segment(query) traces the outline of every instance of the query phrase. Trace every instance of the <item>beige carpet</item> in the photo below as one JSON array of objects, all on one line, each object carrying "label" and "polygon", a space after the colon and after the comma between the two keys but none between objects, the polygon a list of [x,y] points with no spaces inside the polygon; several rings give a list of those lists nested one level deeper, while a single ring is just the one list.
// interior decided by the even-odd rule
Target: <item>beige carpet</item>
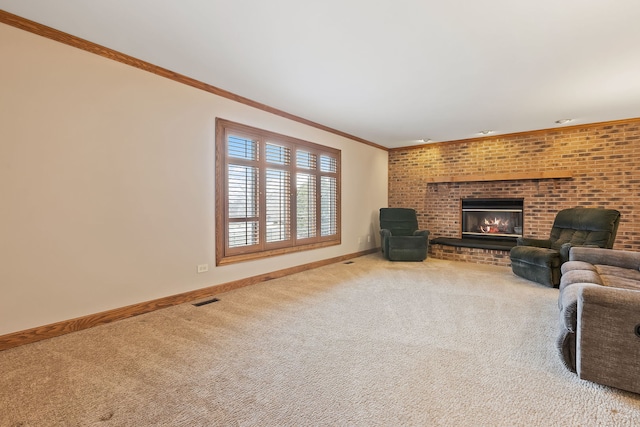
[{"label": "beige carpet", "polygon": [[556,291],[515,277],[508,268],[430,259],[422,263],[390,263],[375,254],[355,259],[353,264],[340,263],[219,295],[220,301],[200,307],[187,304],[69,335],[1,352],[0,426],[555,426],[640,426],[640,396],[582,381],[564,369],[554,347],[557,325]]}]

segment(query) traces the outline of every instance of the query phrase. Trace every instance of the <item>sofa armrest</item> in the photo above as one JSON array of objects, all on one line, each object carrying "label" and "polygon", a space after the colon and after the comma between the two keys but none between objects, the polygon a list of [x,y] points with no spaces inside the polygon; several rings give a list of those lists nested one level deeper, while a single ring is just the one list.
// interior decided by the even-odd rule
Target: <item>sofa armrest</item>
[{"label": "sofa armrest", "polygon": [[517,240],[517,245],[520,246],[531,246],[545,248],[551,248],[551,241],[547,239],[536,239],[532,238],[518,237]]},{"label": "sofa armrest", "polygon": [[570,252],[571,248],[576,247],[582,247],[599,248],[599,246],[595,245],[575,245],[569,242],[567,242],[562,244],[559,251],[561,258],[561,262],[564,263],[570,260]]},{"label": "sofa armrest", "polygon": [[638,270],[640,269],[640,252],[618,250],[610,249],[576,246],[571,248],[570,252],[569,259],[573,261],[582,261],[597,265],[607,265]]},{"label": "sofa armrest", "polygon": [[581,289],[578,298],[576,350],[576,370],[580,378],[637,393],[640,393],[640,291],[600,286],[589,286]]}]

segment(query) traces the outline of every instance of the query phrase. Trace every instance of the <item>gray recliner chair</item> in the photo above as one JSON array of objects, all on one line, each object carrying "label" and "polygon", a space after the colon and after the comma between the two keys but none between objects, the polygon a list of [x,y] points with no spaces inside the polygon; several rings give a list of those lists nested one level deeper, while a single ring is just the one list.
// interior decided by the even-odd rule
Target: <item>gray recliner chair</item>
[{"label": "gray recliner chair", "polygon": [[611,249],[616,236],[621,212],[612,209],[592,208],[576,208],[563,209],[556,215],[549,239],[518,238],[516,246],[512,248],[510,252],[511,264],[513,273],[524,278],[549,286],[558,287],[560,283],[561,271],[561,265],[568,260],[571,247],[578,246],[597,247]]},{"label": "gray recliner chair", "polygon": [[418,223],[415,209],[403,208],[380,208],[380,231],[382,247],[382,251],[385,257],[392,261],[422,261],[427,258],[429,230],[418,230]]}]

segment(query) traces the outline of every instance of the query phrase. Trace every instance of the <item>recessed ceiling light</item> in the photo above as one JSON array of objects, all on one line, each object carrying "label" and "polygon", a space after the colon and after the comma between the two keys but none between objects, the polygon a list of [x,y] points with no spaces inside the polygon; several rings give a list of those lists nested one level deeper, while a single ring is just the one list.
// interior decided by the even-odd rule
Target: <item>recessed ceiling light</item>
[{"label": "recessed ceiling light", "polygon": [[565,124],[572,121],[574,119],[570,119],[566,118],[568,119],[560,119],[555,121],[555,123],[560,124]]}]

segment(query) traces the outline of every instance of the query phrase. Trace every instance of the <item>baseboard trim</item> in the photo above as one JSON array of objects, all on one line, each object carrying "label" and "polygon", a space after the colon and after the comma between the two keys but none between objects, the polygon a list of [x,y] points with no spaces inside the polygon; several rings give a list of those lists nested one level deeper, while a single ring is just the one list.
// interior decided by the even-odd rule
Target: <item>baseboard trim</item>
[{"label": "baseboard trim", "polygon": [[381,248],[375,248],[367,250],[340,256],[284,269],[200,289],[106,311],[77,318],[54,323],[0,336],[0,351],[82,330],[161,309],[213,296],[221,293],[285,276],[377,252]]}]

